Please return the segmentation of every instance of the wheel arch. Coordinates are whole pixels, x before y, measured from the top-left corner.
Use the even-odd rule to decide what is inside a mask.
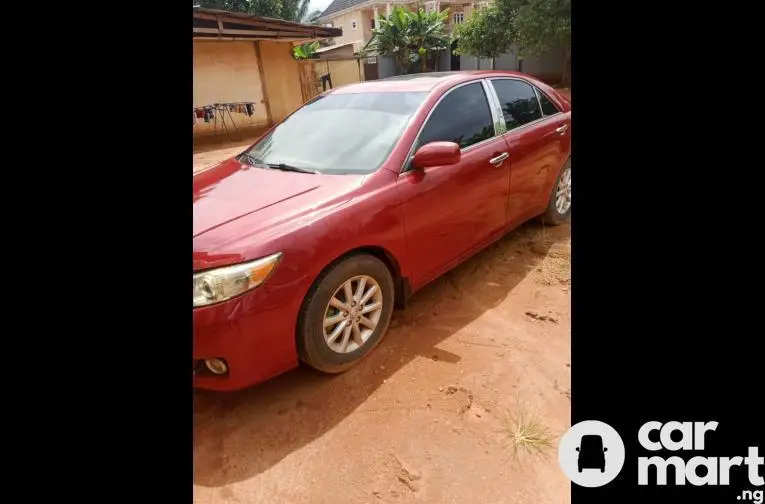
[[[363,254],[368,254],[380,260],[387,268],[391,274],[394,284],[394,306],[397,308],[404,308],[411,294],[411,285],[409,279],[403,276],[398,258],[386,248],[375,245],[368,245],[364,246],[358,246],[348,250],[327,263],[318,273],[311,283],[301,302],[299,314],[303,312],[303,307],[310,294],[322,278],[327,270],[336,264],[352,256]],[[294,336],[297,349],[299,336],[298,331],[299,325],[296,322]]]
[[[396,256],[389,250],[384,247],[377,245],[365,245],[352,248],[337,257],[326,265],[317,276],[317,280],[321,274],[334,264],[354,255],[363,254],[369,254],[383,262],[390,272],[394,282],[394,298],[396,307],[401,308],[405,307],[411,294],[411,285],[408,277],[405,277],[402,273],[400,262]]]

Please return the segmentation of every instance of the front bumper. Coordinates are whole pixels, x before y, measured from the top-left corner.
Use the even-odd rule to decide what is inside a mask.
[[[194,343],[193,357],[195,364],[205,359],[217,358],[226,360],[228,371],[225,375],[216,375],[203,368],[194,373],[193,382],[195,388],[225,391],[242,389],[263,381],[295,367],[298,363],[295,342],[295,327],[300,304],[298,289],[258,288],[249,293],[222,303],[193,309]]]

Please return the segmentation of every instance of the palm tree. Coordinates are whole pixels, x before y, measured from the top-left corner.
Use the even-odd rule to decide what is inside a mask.
[[[368,51],[373,51],[378,54],[392,56],[396,64],[397,72],[401,74],[406,72],[410,64],[419,59],[421,71],[427,71],[427,64],[429,57],[439,50],[449,48],[450,36],[447,32],[445,23],[448,18],[448,11],[426,13],[422,8],[415,12],[403,7],[394,7],[389,16],[381,16],[379,20],[379,28],[373,29],[373,37],[364,49]]]
[[[421,69],[422,73],[427,71],[427,63],[430,56],[441,50],[446,50],[450,44],[450,36],[447,32],[446,27],[446,21],[448,18],[448,9],[440,12],[436,11],[426,12],[421,7],[417,12],[412,13],[410,24],[410,44],[415,48],[420,59]]]
[[[410,45],[409,34],[410,34],[411,12],[407,9],[398,6],[393,8],[390,14],[379,18],[379,27],[372,30],[373,34],[372,39],[367,44],[364,50],[374,52],[381,55],[392,56],[398,73],[405,73],[409,65],[413,60],[409,45]]]
[[[289,21],[304,22],[308,22],[308,16],[309,12],[310,0],[283,0],[282,9],[280,18]]]

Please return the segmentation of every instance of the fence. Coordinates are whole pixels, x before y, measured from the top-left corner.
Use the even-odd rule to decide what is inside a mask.
[[[370,80],[377,78],[377,64],[370,65],[369,58],[351,57],[330,57],[314,60],[314,69],[317,86],[320,91],[345,85]]]
[[[510,51],[495,59],[494,69],[499,70],[508,70],[524,72],[553,84],[560,82],[565,64],[565,53],[562,49],[551,51],[540,57],[529,57],[520,59],[514,51]],[[483,70],[492,68],[491,59],[480,59],[469,56],[452,57],[449,51],[444,50],[439,53],[434,62],[435,71],[464,70]],[[378,78],[384,78],[396,75],[396,69],[392,56],[378,56]],[[408,70],[407,73],[419,73],[419,65],[416,61]]]

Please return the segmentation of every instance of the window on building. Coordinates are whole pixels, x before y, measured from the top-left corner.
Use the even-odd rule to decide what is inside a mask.
[[[353,20],[351,24],[352,29],[356,30],[355,29],[357,28],[357,24],[355,20]]]
[[[374,29],[376,27],[375,23],[375,19],[373,18],[371,19],[370,20],[370,29]]]
[[[463,12],[455,12],[453,15],[453,24],[460,24],[464,21],[464,16]]]

